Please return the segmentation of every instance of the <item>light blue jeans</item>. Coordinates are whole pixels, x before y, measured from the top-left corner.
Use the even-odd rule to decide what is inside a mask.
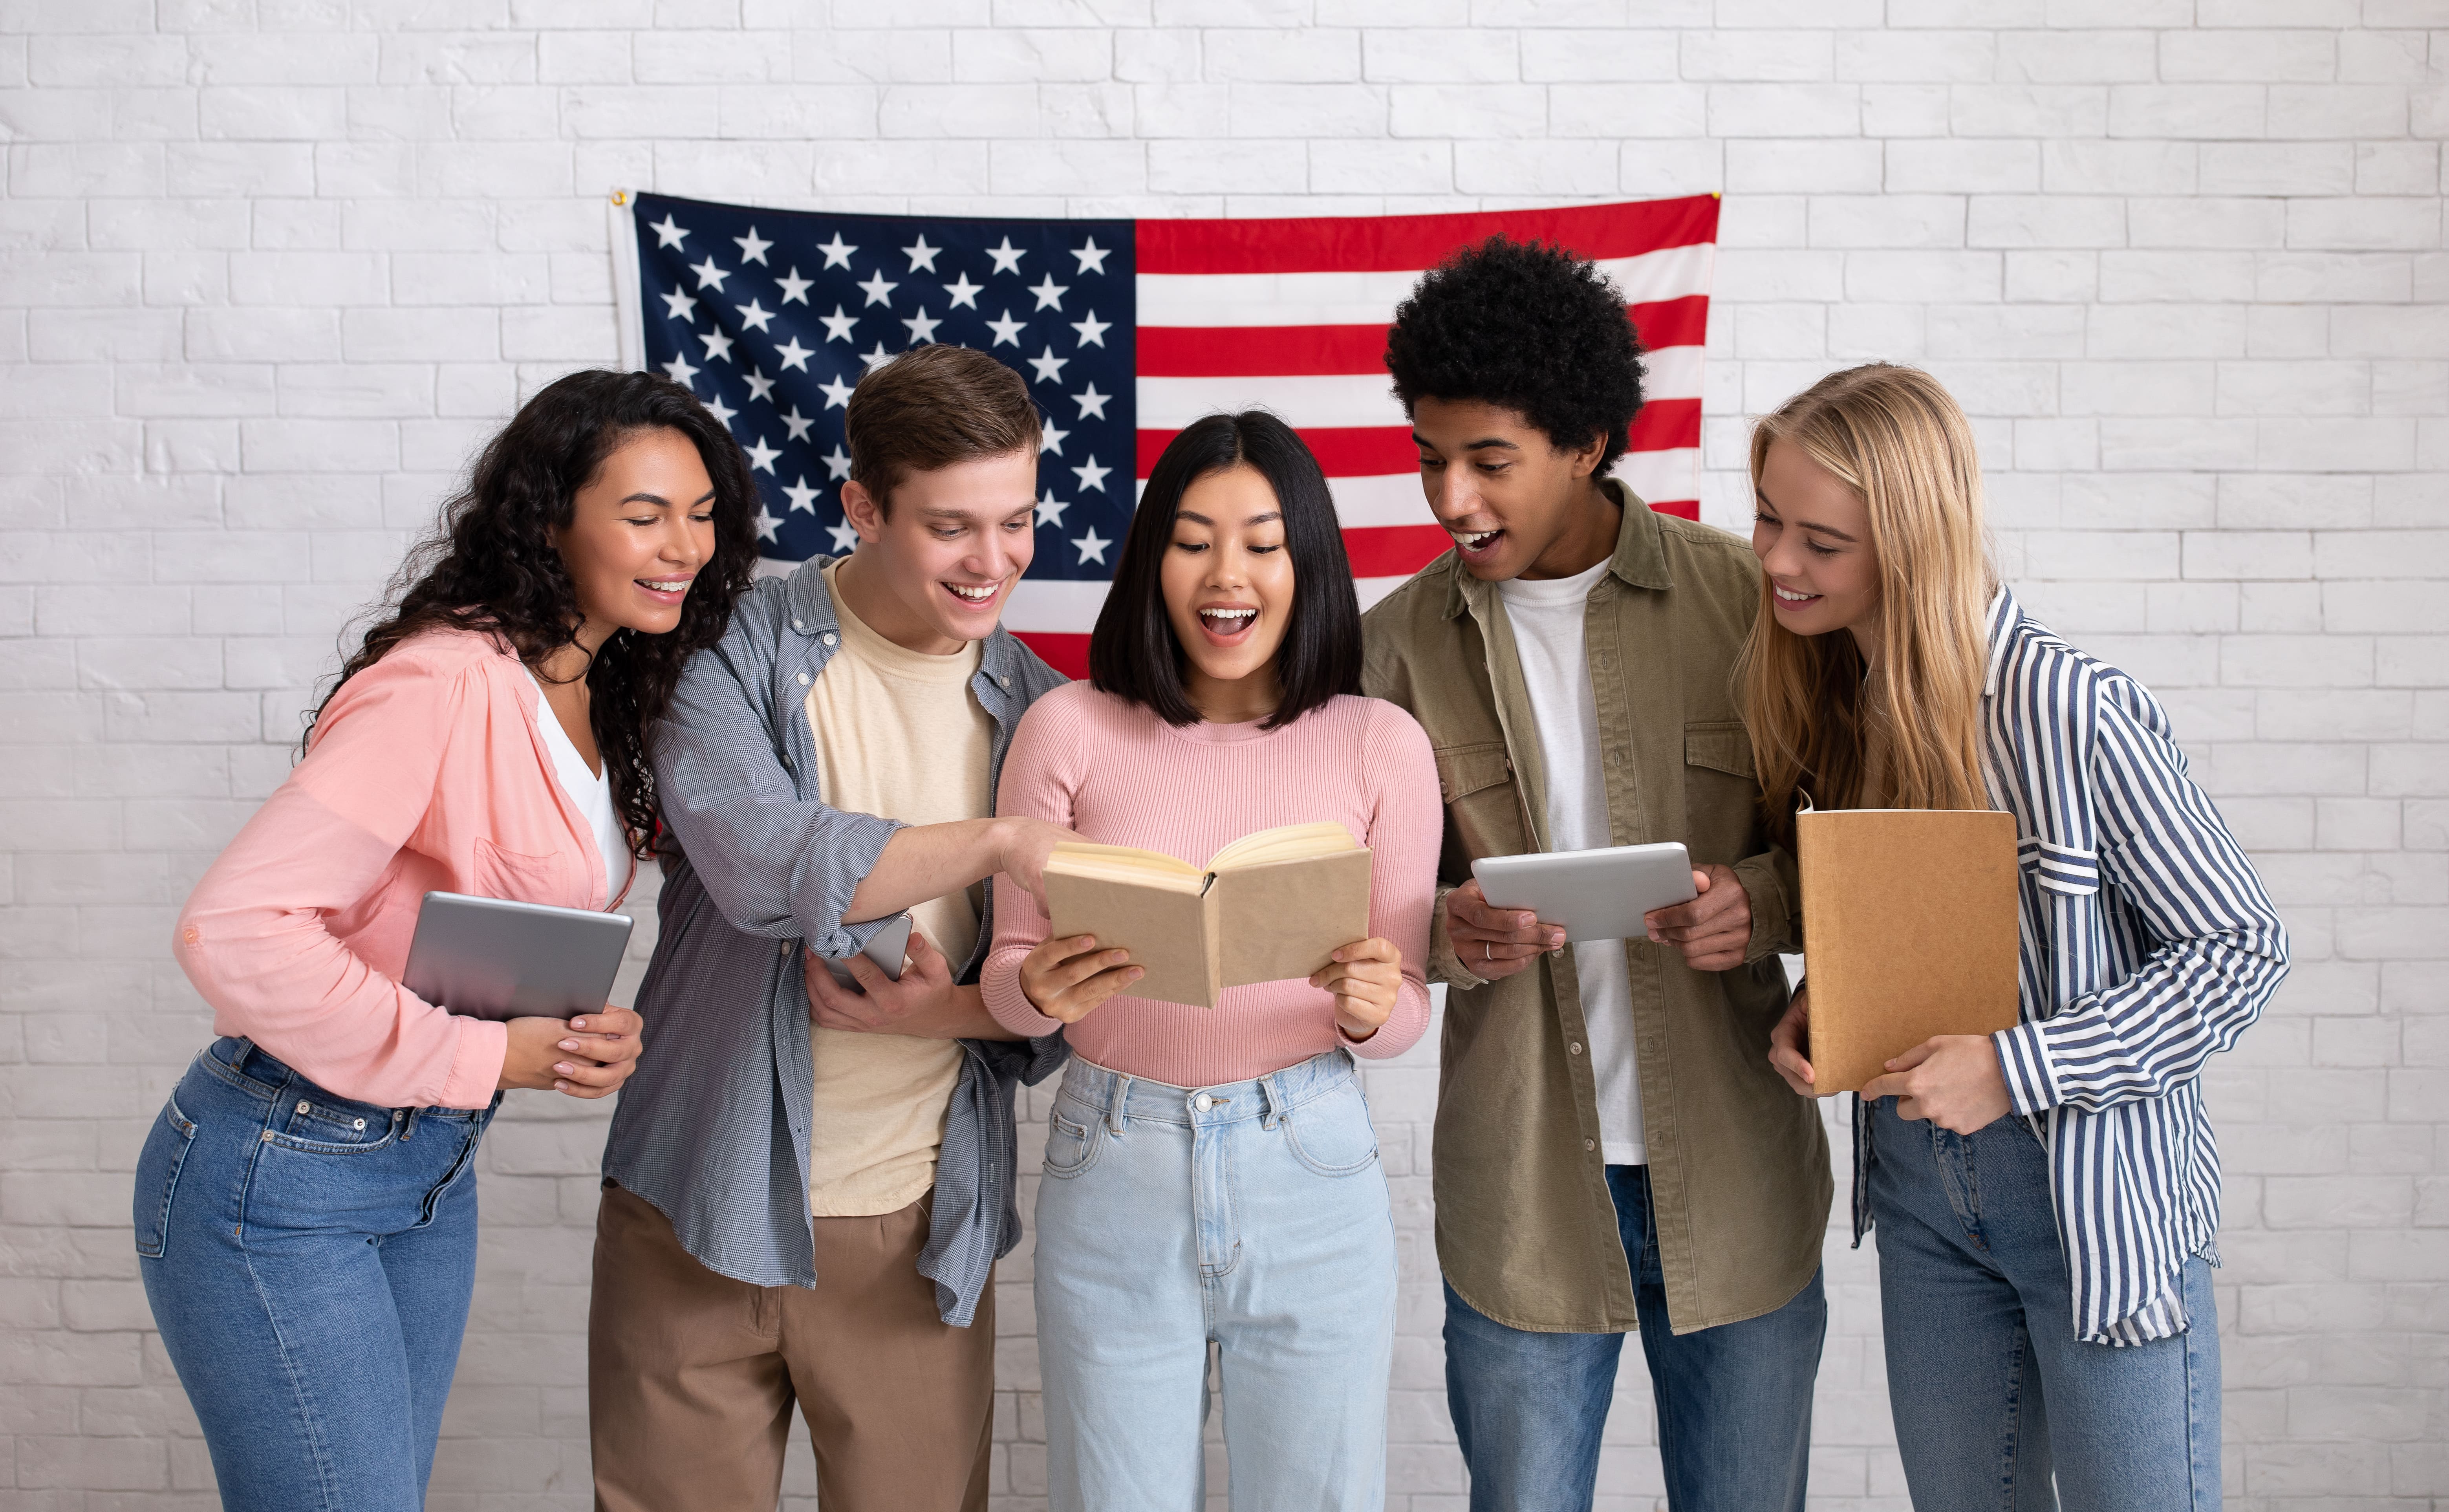
[[[2074,1340],[2071,1289],[2052,1206],[2047,1152],[2019,1117],[2008,1116],[1968,1136],[1898,1117],[1892,1097],[1869,1107],[1874,1155],[1867,1189],[1878,1238],[1887,1378],[1903,1466],[1916,1512],[2044,1512],[2060,1504],[2087,1512],[2216,1512],[2221,1503],[2219,1346],[2208,1264],[2197,1256],[2184,1267],[2185,1301],[2193,1326],[2178,1335],[2123,1348]]]
[[[1386,1409],[1398,1272],[1389,1199],[1363,1095],[1347,1055],[1339,1050],[1253,1080],[1196,1090],[1126,1076],[1073,1056],[1056,1096],[1036,1214],[1035,1289],[1052,1512],[1197,1512],[1203,1502],[1207,1345],[1219,1346],[1232,1506],[1244,1512],[1380,1508],[1384,1499]]]
[[[474,1271],[478,1204],[471,1165],[492,1110],[387,1109],[334,1096],[241,1038],[222,1038],[199,1055],[155,1121],[137,1162],[133,1229],[144,1284],[164,1346],[202,1424],[224,1508],[243,1512],[412,1512],[423,1507],[443,1410],[466,1325]]]

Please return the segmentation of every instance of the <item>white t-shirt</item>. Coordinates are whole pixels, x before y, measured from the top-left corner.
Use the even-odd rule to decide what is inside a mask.
[[[612,795],[607,767],[602,772],[591,770],[542,693],[543,684],[538,680],[540,694],[535,707],[536,720],[561,787],[587,819],[606,869],[607,910],[622,894],[634,864]]]
[[[1598,740],[1595,702],[1588,669],[1585,630],[1587,600],[1610,563],[1604,561],[1572,578],[1533,581],[1515,578],[1498,586],[1531,702],[1547,780],[1546,808],[1551,848],[1559,852],[1613,845]],[[1624,941],[1584,941],[1572,945],[1594,1079],[1603,1154],[1608,1164],[1646,1165],[1647,1155],[1629,998],[1629,975]]]

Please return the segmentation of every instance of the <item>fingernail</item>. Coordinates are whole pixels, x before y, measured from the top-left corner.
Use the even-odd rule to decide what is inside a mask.
[[[560,1041],[557,1047],[569,1052],[574,1052],[580,1048],[579,1043],[574,1040]]]
[[[587,1025],[588,1020],[583,1018],[571,1019],[571,1025],[573,1029],[584,1029]]]
[[[565,1076],[573,1075],[575,1070],[574,1066],[565,1063],[557,1063],[553,1068],[557,1074]]]

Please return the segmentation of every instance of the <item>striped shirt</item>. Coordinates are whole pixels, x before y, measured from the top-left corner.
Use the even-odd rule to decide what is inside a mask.
[[[2075,1338],[2113,1346],[2145,1343],[2187,1328],[2180,1270],[2195,1254],[2216,1261],[2221,1165],[2198,1078],[2207,1060],[2255,1021],[2288,968],[2285,929],[2247,859],[2189,771],[2163,708],[2133,677],[2084,655],[2026,614],[2003,588],[1992,602],[1982,717],[1992,804],[2017,817],[2021,876],[2020,1024],[1994,1036],[2011,1101],[2050,1150],[2054,1206],[2072,1284]],[[1857,1105],[1855,1240],[1867,1229],[1868,1132]]]

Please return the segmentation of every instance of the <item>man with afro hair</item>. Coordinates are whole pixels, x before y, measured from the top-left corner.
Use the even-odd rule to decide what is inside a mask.
[[[1768,1037],[1789,998],[1778,953],[1800,948],[1797,871],[1764,832],[1753,757],[1733,696],[1733,666],[1758,608],[1757,567],[1746,544],[1716,529],[1655,514],[1610,475],[1642,398],[1641,347],[1620,294],[1597,266],[1561,247],[1493,239],[1445,261],[1398,306],[1384,359],[1413,427],[1427,506],[1455,545],[1365,616],[1365,690],[1411,711],[1434,742],[1447,820],[1429,976],[1448,985],[1433,1164],[1450,1400],[1477,1512],[1589,1508],[1624,1334],[1639,1329],[1650,1375],[1670,1508],[1802,1509],[1812,1391],[1827,1318],[1818,1261],[1832,1194],[1826,1141],[1813,1104],[1791,1095],[1767,1063]],[[1671,841],[1687,846],[1699,897],[1649,916],[1649,940],[1573,942],[1532,914],[1490,907],[1469,870],[1478,857]]]

